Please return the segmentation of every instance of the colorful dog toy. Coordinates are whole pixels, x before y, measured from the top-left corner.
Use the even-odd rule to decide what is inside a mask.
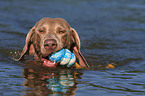
[[[49,60],[53,61],[51,62],[59,63],[61,65],[67,65],[67,67],[69,67],[74,64],[76,60],[76,56],[72,53],[71,52],[71,51],[67,49],[63,49],[55,53],[50,56],[49,55]]]

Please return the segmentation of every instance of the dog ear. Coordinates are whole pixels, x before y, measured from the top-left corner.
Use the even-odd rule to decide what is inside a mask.
[[[35,30],[35,26],[31,29],[30,30],[26,37],[25,45],[23,49],[19,58],[14,60],[19,61],[23,59],[25,54],[30,52],[30,50],[35,50],[31,48],[33,48],[33,45],[31,44],[32,40]]]
[[[80,51],[80,45],[81,47],[80,42],[80,40],[78,35],[76,31],[74,30],[76,29],[71,28],[71,35],[72,33],[71,38],[72,42],[73,42],[71,47],[73,48],[71,48],[76,57],[77,59],[78,57],[79,63],[80,65],[84,67],[89,67],[89,66],[83,55],[82,55]]]

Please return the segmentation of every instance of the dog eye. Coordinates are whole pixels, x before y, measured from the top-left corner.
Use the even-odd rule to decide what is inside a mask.
[[[60,30],[59,33],[62,34],[66,32],[65,30]]]
[[[39,33],[44,33],[44,29],[39,29]]]

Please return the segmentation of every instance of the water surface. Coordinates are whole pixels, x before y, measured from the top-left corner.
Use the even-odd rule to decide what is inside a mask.
[[[65,95],[86,96],[90,95],[95,96],[145,96],[145,83],[144,79],[145,75],[145,37],[145,4],[144,0],[87,0],[76,0],[78,1],[70,0],[40,0],[1,0],[0,3],[0,70],[0,96],[38,96],[59,95],[57,96]],[[39,20],[44,17],[60,17],[66,19],[72,27],[76,29],[80,37],[81,41],[81,50],[83,54],[86,58],[88,62],[91,67],[91,70],[58,69],[47,69],[41,70],[41,68],[34,65],[30,62],[17,62],[13,60],[13,57],[17,57],[17,56],[24,46],[26,34],[35,24]],[[105,69],[105,66],[111,63],[115,63],[115,69]]]

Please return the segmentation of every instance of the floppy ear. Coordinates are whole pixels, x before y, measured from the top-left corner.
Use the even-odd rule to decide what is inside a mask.
[[[16,59],[14,60],[19,61],[23,59],[25,54],[30,52],[30,50],[33,50],[35,49],[31,49],[33,48],[33,45],[29,43],[33,41],[32,40],[35,30],[35,26],[31,29],[30,30],[28,34],[27,33],[25,45],[23,49],[19,58],[20,59]],[[31,48],[30,48],[30,47],[31,47]]]
[[[71,37],[72,43],[73,41],[72,46],[74,48],[72,48],[74,55],[75,53],[76,58],[78,58],[79,62],[80,65],[84,67],[89,67],[89,66],[83,55],[81,54],[80,49],[80,40],[78,35],[76,31],[74,30],[76,29],[71,28],[71,35],[72,33]]]

